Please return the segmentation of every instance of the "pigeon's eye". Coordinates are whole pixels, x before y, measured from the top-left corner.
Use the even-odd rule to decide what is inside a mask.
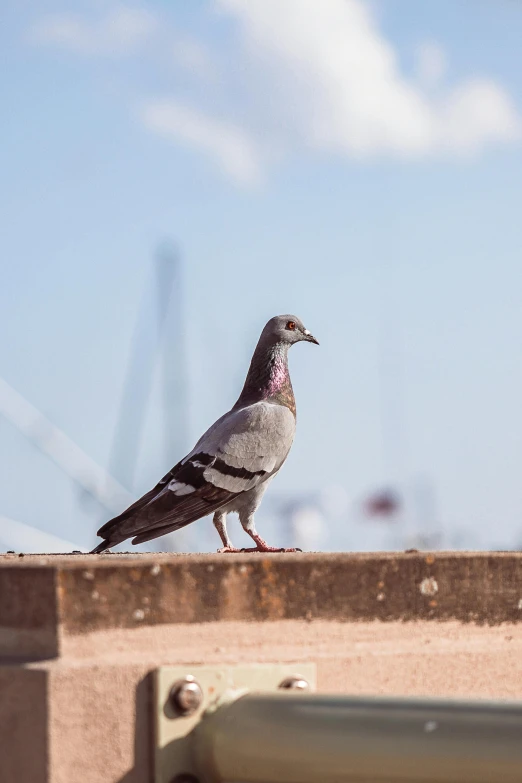
[[[286,326],[287,329],[292,331],[296,329],[296,323],[293,321],[289,321]]]

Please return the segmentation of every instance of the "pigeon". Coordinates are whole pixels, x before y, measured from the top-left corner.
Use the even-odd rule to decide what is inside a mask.
[[[146,542],[181,528],[213,512],[213,521],[223,545],[217,552],[225,553],[258,551],[263,552],[297,551],[269,546],[256,530],[254,515],[269,484],[286,460],[295,435],[296,407],[288,366],[288,349],[295,343],[302,341],[320,344],[295,315],[280,315],[269,320],[262,332],[254,352],[243,388],[236,404],[204,433],[190,453],[170,470],[157,485],[118,516],[110,520],[99,529],[98,535],[104,539],[92,550],[93,554],[102,552],[132,537],[133,545]],[[255,547],[241,550],[234,547],[227,532],[226,519],[229,512],[237,512],[243,529],[253,540]]]

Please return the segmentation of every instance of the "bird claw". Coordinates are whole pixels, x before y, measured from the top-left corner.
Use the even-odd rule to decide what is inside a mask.
[[[269,546],[262,538],[258,543],[256,547],[248,548],[237,548],[231,545],[229,546],[225,546],[217,550],[217,553],[221,554],[232,553],[251,553],[255,552],[280,553],[289,553],[302,552],[301,548],[282,548]]]
[[[252,548],[243,548],[240,552],[250,553],[257,552],[261,553],[265,552],[270,553],[291,553],[302,552],[301,548],[283,548],[273,547],[266,545]]]
[[[243,551],[244,550],[234,547],[224,547],[217,550],[217,553],[220,554],[235,553],[239,553]]]

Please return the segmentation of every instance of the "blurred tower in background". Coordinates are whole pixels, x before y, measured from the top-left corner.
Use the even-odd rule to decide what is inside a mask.
[[[119,415],[115,430],[109,465],[109,473],[114,476],[129,490],[134,491],[136,469],[146,413],[151,393],[155,367],[159,358],[161,423],[165,465],[171,468],[188,450],[188,415],[187,368],[184,335],[182,265],[179,252],[172,242],[163,242],[155,254],[153,291],[147,287],[139,313],[132,342]],[[189,532],[182,531],[151,542],[146,546],[163,550],[178,551],[183,548]]]
[[[163,244],[157,253],[155,266],[157,291],[158,337],[159,346],[163,428],[165,458],[166,464],[173,465],[183,456],[188,446],[188,410],[187,367],[184,337],[183,288],[181,259],[178,250],[171,244]]]
[[[171,243],[163,243],[157,252],[155,265],[157,292],[158,330],[163,440],[165,464],[172,467],[189,451],[188,389],[188,372],[185,341],[184,306],[184,298],[181,257],[177,248]],[[192,533],[192,528],[186,528],[150,542],[160,551],[185,551],[190,548],[188,544]]]

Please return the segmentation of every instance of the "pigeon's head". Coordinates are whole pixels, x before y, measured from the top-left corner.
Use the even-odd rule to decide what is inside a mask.
[[[273,343],[282,343],[290,345],[300,341],[307,341],[318,345],[318,342],[304,325],[300,319],[293,315],[278,315],[269,320],[264,329],[262,335],[262,340]]]

